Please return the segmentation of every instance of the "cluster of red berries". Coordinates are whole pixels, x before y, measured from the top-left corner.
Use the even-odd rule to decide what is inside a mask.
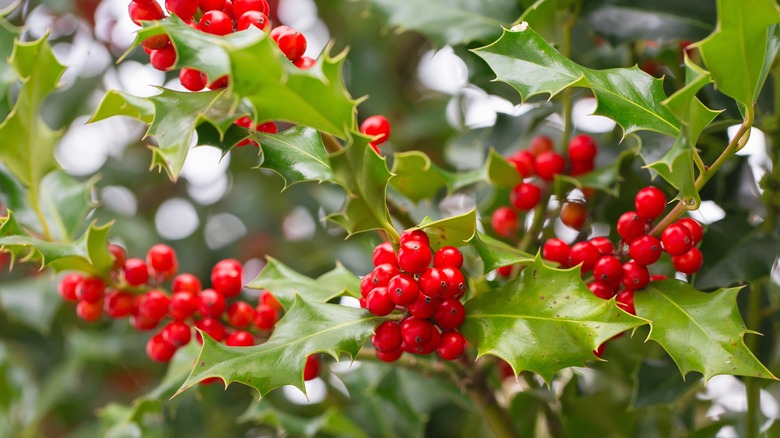
[[[98,321],[104,313],[112,319],[129,317],[131,326],[140,331],[151,331],[167,321],[147,342],[146,349],[148,356],[155,361],[168,362],[178,349],[192,340],[193,326],[205,332],[215,340],[236,347],[256,345],[267,339],[284,309],[270,292],[264,290],[256,307],[238,298],[242,289],[242,265],[235,259],[224,259],[215,264],[211,272],[211,288],[203,289],[201,282],[196,276],[188,273],[177,274],[178,264],[176,253],[169,245],[159,244],[150,248],[145,258],[128,258],[124,249],[112,243],[109,248],[114,258],[113,270],[107,278],[71,273],[64,275],[58,285],[59,294],[67,301],[77,302],[76,314],[87,322]],[[316,377],[320,363],[315,355],[307,361],[308,379]],[[170,294],[162,286],[170,279]],[[198,343],[202,341],[196,331]]]
[[[384,143],[390,137],[390,125],[388,120],[383,116],[379,115],[375,115],[364,120],[360,127],[360,132],[365,135],[376,138],[370,142],[371,147],[379,154],[380,153],[378,146]]]
[[[599,237],[569,245],[557,238],[548,239],[543,247],[543,257],[566,267],[581,265],[583,276],[593,273],[593,281],[588,283],[589,289],[600,298],[609,299],[616,295],[618,305],[631,314],[635,314],[634,301],[634,292],[645,288],[650,281],[666,279],[664,275],[651,275],[647,267],[658,261],[664,251],[671,256],[671,263],[677,271],[687,274],[693,274],[699,270],[703,261],[702,254],[695,245],[701,240],[703,232],[702,226],[692,218],[683,218],[665,228],[659,239],[649,234],[654,220],[662,215],[666,207],[667,198],[661,190],[652,186],[641,189],[635,197],[635,210],[622,214],[617,221],[616,230],[621,239],[621,244],[617,249],[607,237]]]
[[[557,174],[567,173],[573,176],[583,175],[593,170],[598,149],[597,143],[591,136],[582,134],[574,137],[570,140],[568,150],[568,163],[565,157],[554,150],[554,143],[549,137],[541,136],[534,137],[530,143],[528,149],[521,150],[507,159],[515,165],[517,171],[524,181],[514,187],[510,194],[510,200],[511,206],[503,206],[496,209],[491,218],[491,225],[497,234],[504,237],[511,237],[518,231],[520,226],[518,212],[526,212],[534,209],[541,199],[542,191],[539,182],[551,182]],[[536,181],[528,179],[536,177]]]
[[[373,256],[374,270],[361,280],[361,305],[375,315],[382,316],[390,315],[396,309],[403,311],[404,315],[401,321],[386,321],[377,326],[371,340],[379,359],[389,362],[396,361],[404,352],[426,355],[436,351],[440,357],[446,360],[453,360],[461,356],[465,349],[466,341],[457,329],[465,320],[465,309],[459,298],[464,296],[466,289],[465,279],[460,270],[464,259],[458,249],[450,246],[444,247],[435,252],[431,250],[428,237],[423,231],[416,230],[403,233],[397,255],[390,242],[383,243],[374,248]]]
[[[300,69],[308,69],[317,62],[312,58],[303,56],[306,50],[307,42],[303,34],[286,26],[278,26],[272,29],[271,22],[269,18],[270,8],[267,0],[165,0],[165,7],[170,14],[174,14],[193,28],[209,34],[222,36],[254,26],[268,34],[291,62]],[[177,55],[176,50],[167,35],[162,34],[147,38],[141,43],[145,51],[149,56],[151,64],[159,70],[170,71],[176,63]],[[205,88],[214,89],[225,88],[229,82],[227,76],[216,78],[209,78],[203,72],[189,68],[182,68],[178,76],[183,87],[191,91],[199,91]],[[128,8],[129,14],[134,23],[140,26],[142,21],[155,21],[165,18],[165,14],[161,6],[154,0],[132,0]]]

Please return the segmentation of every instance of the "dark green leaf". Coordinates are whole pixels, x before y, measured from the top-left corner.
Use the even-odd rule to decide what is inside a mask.
[[[646,321],[624,312],[615,306],[614,300],[603,300],[594,296],[581,280],[579,269],[559,270],[547,266],[537,257],[533,264],[525,268],[519,277],[492,291],[480,295],[466,302],[466,320],[460,329],[469,341],[477,347],[479,357],[489,354],[496,356],[508,362],[516,373],[526,370],[536,372],[549,382],[557,371],[570,366],[581,366],[588,360],[595,358],[593,351],[605,341],[620,333],[646,323]]]
[[[418,151],[405,152],[395,153],[392,172],[394,176],[389,183],[397,190],[412,201],[417,202],[421,200],[431,198],[448,183],[444,175],[443,171],[437,166],[431,162],[430,158],[425,153]]]
[[[355,297],[360,297],[360,280],[339,263],[335,268],[316,279],[310,278],[297,272],[275,259],[268,257],[268,263],[256,279],[246,286],[253,289],[265,289],[271,292],[287,310],[295,300],[296,295],[300,295],[308,300],[320,303],[326,302],[334,298],[345,294]]]
[[[695,186],[693,149],[694,145],[690,144],[685,134],[680,134],[671,149],[660,159],[646,166],[656,171],[657,173],[674,187],[680,191],[679,197],[689,208],[696,209],[701,204],[700,196]]]
[[[262,345],[250,347],[229,347],[218,343],[204,334],[204,344],[191,374],[179,390],[177,395],[205,378],[220,377],[228,384],[238,382],[256,389],[261,397],[276,388],[286,385],[292,385],[304,392],[303,372],[307,356],[317,353],[324,353],[338,359],[343,352],[354,358],[381,319],[370,314],[365,310],[330,304],[319,304],[297,296],[293,304],[276,326],[272,337]]]
[[[290,185],[305,181],[332,181],[335,177],[331,169],[330,160],[319,133],[313,129],[297,126],[275,135],[259,134],[252,136],[261,146],[263,157],[261,167],[270,169],[281,175],[285,182],[285,188]]]
[[[650,320],[651,328],[649,339],[658,342],[676,362],[683,376],[692,371],[703,373],[705,381],[716,375],[727,374],[776,379],[758,360],[745,345],[743,337],[748,331],[745,327],[736,304],[736,297],[740,288],[720,289],[711,293],[704,293],[696,290],[686,283],[675,280],[653,282],[644,290],[635,294],[635,303],[637,315]]]

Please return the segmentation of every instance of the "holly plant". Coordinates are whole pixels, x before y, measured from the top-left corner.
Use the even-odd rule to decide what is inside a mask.
[[[663,2],[579,0],[407,1],[126,0],[118,10],[106,2],[21,2],[0,10],[0,276],[0,431],[2,436],[555,436],[775,436],[778,432],[778,249],[780,106],[780,9],[774,0]]]

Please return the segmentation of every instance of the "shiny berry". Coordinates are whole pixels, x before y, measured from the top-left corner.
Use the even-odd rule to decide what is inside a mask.
[[[582,272],[587,272],[593,269],[596,263],[601,257],[601,255],[597,248],[587,241],[585,242],[578,242],[571,247],[569,262],[570,266],[575,266],[582,264],[581,268]]]
[[[226,332],[224,327],[222,323],[218,320],[214,318],[206,318],[195,322],[195,327],[203,331],[217,342],[221,342],[225,338]],[[200,333],[197,333],[196,338],[198,342],[202,344],[203,341],[201,337]]]
[[[261,12],[267,16],[270,14],[270,8],[268,2],[265,0],[235,0],[232,5],[233,11],[235,16],[239,17],[248,11],[252,10]]]
[[[390,293],[386,287],[376,287],[367,295],[366,300],[367,309],[373,314],[379,316],[385,316],[390,314],[395,308],[395,304],[391,298]]]
[[[447,287],[442,297],[444,299],[459,299],[466,293],[466,280],[462,273],[459,269],[452,267],[445,267],[440,269],[446,278]]]
[[[215,318],[219,318],[226,309],[226,302],[225,297],[214,289],[208,289],[201,291],[198,295],[198,312],[202,317],[207,318],[211,317]]]
[[[464,352],[466,343],[464,338],[458,331],[448,331],[441,334],[439,344],[437,348],[437,352],[440,357],[445,360],[454,360],[461,356]]]
[[[581,230],[587,219],[588,215],[587,203],[576,201],[565,201],[561,207],[560,214],[559,216],[563,224],[576,230]]]
[[[398,262],[400,269],[408,273],[415,274],[424,272],[430,264],[433,256],[428,245],[417,241],[407,241],[409,242],[403,243],[398,253]]]
[[[377,146],[381,145],[388,139],[391,132],[390,122],[383,116],[379,115],[375,115],[370,117],[369,117],[362,122],[360,126],[360,132],[369,137],[377,137],[371,141],[372,145]]]
[[[603,255],[609,255],[613,254],[615,250],[613,245],[609,238],[601,236],[603,237],[596,237],[589,240],[599,251]]]
[[[413,347],[413,351],[417,354],[424,355],[430,354],[435,351],[438,347],[440,343],[441,338],[441,334],[439,330],[434,326],[432,326],[431,337],[428,343],[423,346]]]
[[[58,285],[58,292],[61,297],[66,300],[71,301],[77,301],[78,299],[76,291],[78,284],[83,280],[83,276],[79,274],[75,273],[70,273],[63,276]]]
[[[399,349],[403,340],[401,332],[401,326],[397,323],[393,321],[386,321],[376,327],[375,332],[371,339],[373,347],[378,351],[387,352],[393,351]]]
[[[682,255],[672,256],[672,264],[677,271],[690,275],[696,273],[701,267],[703,263],[703,258],[702,254],[698,248],[692,247],[688,252]]]
[[[452,267],[456,269],[460,269],[463,263],[463,257],[461,253],[457,248],[450,246],[446,246],[435,252],[433,260],[434,267],[440,268],[447,267]]]
[[[182,86],[188,90],[195,92],[203,90],[205,88],[206,84],[200,71],[195,69],[187,68],[182,68],[179,73],[179,79]]]
[[[188,293],[194,295],[198,294],[202,290],[202,286],[200,280],[195,276],[191,274],[187,273],[183,273],[174,277],[171,288],[173,293],[182,292]]]
[[[529,183],[520,183],[514,187],[510,195],[510,201],[518,210],[525,211],[531,210],[539,203],[541,196],[541,192],[540,188],[533,184]]]
[[[616,228],[618,233],[624,241],[629,242],[635,238],[645,234],[645,221],[634,211],[630,211],[622,214],[618,219]]]
[[[158,362],[168,362],[172,358],[176,351],[176,347],[165,341],[161,333],[157,333],[148,340],[146,346],[146,351],[149,358]]]
[[[232,298],[239,295],[243,287],[242,276],[242,270],[231,267],[216,265],[212,271],[211,278],[212,288],[222,295],[226,298]]]
[[[568,150],[569,160],[574,161],[585,162],[594,160],[598,150],[597,144],[594,139],[589,135],[583,134],[575,136],[570,140]]]
[[[103,310],[103,302],[99,301],[92,303],[85,301],[79,301],[76,307],[76,312],[77,316],[87,322],[94,322],[98,320],[102,314]]]
[[[632,241],[629,246],[629,253],[632,259],[638,263],[646,266],[655,263],[660,257],[662,252],[661,243],[659,240],[652,236],[648,235],[644,235]]]
[[[229,305],[227,312],[229,322],[233,327],[240,328],[248,326],[253,322],[254,316],[254,309],[248,303],[241,301],[237,301]]]
[[[534,165],[535,173],[542,179],[548,181],[552,181],[555,175],[562,173],[565,167],[565,159],[558,153],[552,151],[548,151],[540,154],[536,157]]]
[[[302,57],[298,59],[293,61],[293,64],[297,67],[302,70],[306,70],[312,67],[316,64],[316,60],[313,58],[306,56],[302,56]]]
[[[613,298],[614,294],[610,286],[600,281],[594,281],[587,285],[590,290],[593,294],[599,298],[604,299],[608,299]]]
[[[178,263],[175,251],[170,246],[163,244],[158,244],[151,247],[148,252],[146,258],[146,262],[149,269],[158,274],[163,274],[167,277],[172,275],[178,267]]]
[[[441,302],[441,299],[429,297],[420,292],[416,300],[407,306],[407,309],[413,317],[424,319],[433,317]]]
[[[405,274],[398,274],[389,281],[387,288],[390,295],[390,299],[397,305],[405,306],[410,304],[416,300],[420,292],[418,284],[412,276]]]
[[[634,290],[626,289],[618,294],[616,298],[616,303],[618,307],[631,314],[636,316],[636,312],[634,304]]]
[[[397,360],[402,356],[403,352],[402,347],[392,351],[387,352],[383,352],[378,350],[375,351],[377,358],[385,362],[393,362]]]
[[[101,278],[97,277],[87,277],[77,284],[75,291],[78,300],[92,303],[96,303],[102,299],[105,293],[105,284]]]
[[[262,31],[266,33],[270,33],[271,27],[270,19],[264,14],[258,11],[248,11],[239,17],[237,24],[237,30],[247,30],[250,26],[254,26]]]
[[[690,231],[693,237],[693,241],[694,245],[698,244],[701,240],[703,235],[703,229],[700,223],[695,220],[691,218],[680,218],[676,223],[682,224],[684,226]]]
[[[169,13],[176,15],[184,21],[191,21],[199,7],[198,0],[165,0],[165,6]]]
[[[522,178],[526,178],[530,177],[534,175],[534,164],[535,160],[534,155],[530,152],[525,150],[521,150],[506,159],[514,165],[518,173]]]
[[[378,265],[371,273],[372,282],[375,287],[386,287],[391,279],[400,273],[398,267],[388,263]]]
[[[503,237],[510,237],[517,233],[519,227],[518,216],[516,212],[510,207],[503,206],[495,209],[491,216],[491,225],[496,234]]]
[[[202,12],[206,12],[212,10],[222,10],[225,6],[225,0],[198,0],[198,4]]]
[[[200,29],[204,32],[215,35],[226,35],[233,32],[233,21],[227,14],[219,10],[212,10],[205,13],[204,14],[199,21]]]
[[[134,308],[134,312],[130,319],[130,323],[133,328],[138,331],[146,331],[154,329],[158,324],[160,320],[153,319],[145,315],[137,313],[137,309]]]
[[[254,317],[254,322],[256,326],[262,330],[271,330],[279,319],[279,315],[277,311],[273,306],[266,304],[260,304],[255,308]]]
[[[596,263],[594,267],[594,276],[597,281],[602,283],[605,285],[613,285],[619,283],[622,277],[623,265],[618,258],[610,255],[605,256],[601,256]]]
[[[545,152],[552,151],[554,147],[554,142],[550,137],[541,135],[532,138],[529,144],[528,149],[533,156],[537,156]]]
[[[401,330],[403,341],[411,347],[418,347],[426,345],[431,339],[432,333],[434,329],[433,325],[428,321],[424,319],[420,319],[412,316],[403,320],[401,324]]]
[[[232,333],[225,339],[225,343],[227,346],[240,347],[246,347],[254,345],[254,341],[253,337],[250,332],[240,330]]]
[[[190,342],[192,334],[192,330],[190,326],[182,322],[175,321],[166,325],[161,331],[161,333],[163,340],[177,348],[185,345]]]
[[[465,310],[463,304],[462,305],[458,299],[448,299],[443,301],[442,301],[434,315],[434,319],[437,325],[443,329],[454,329],[460,326],[465,319]]]
[[[320,367],[320,359],[316,355],[308,356],[305,364],[303,377],[306,382],[315,378],[319,375]]]
[[[551,238],[546,241],[542,250],[542,255],[544,259],[558,263],[561,267],[565,267],[569,266],[569,261],[571,248],[567,243],[560,239],[556,238]]]
[[[197,295],[186,292],[174,292],[169,303],[169,314],[173,320],[182,321],[192,316],[197,309],[199,304],[199,300]]]
[[[646,266],[640,264],[632,260],[627,262],[623,266],[623,273],[621,281],[624,287],[631,290],[640,290],[646,287],[649,281],[649,272]]]
[[[169,297],[164,292],[157,290],[152,290],[138,297],[136,305],[139,314],[158,321],[167,315],[170,302]]]
[[[694,240],[691,231],[684,225],[678,222],[672,224],[665,228],[661,235],[661,239],[665,251],[673,256],[678,256],[686,253],[694,246]]]
[[[277,310],[280,314],[283,310],[283,306],[281,304],[271,292],[264,290],[261,294],[259,301],[259,304],[263,304],[268,305],[272,307]]]
[[[660,216],[665,210],[667,200],[665,194],[656,187],[650,186],[642,189],[635,195],[635,205],[637,214],[643,219],[648,220],[652,220]]]
[[[127,292],[121,291],[113,291],[105,295],[104,307],[105,313],[113,319],[120,318],[129,316],[132,313],[134,304],[134,295]]]
[[[418,280],[420,291],[427,296],[435,298],[439,298],[444,294],[447,289],[447,279],[444,273],[439,268],[427,268],[420,276]]]
[[[373,251],[372,260],[375,267],[386,263],[397,267],[398,265],[397,257],[394,250],[393,245],[389,242],[383,242],[375,247]]]
[[[165,16],[160,5],[155,1],[147,3],[130,2],[128,9],[129,16],[136,25],[141,26],[141,21],[153,21],[161,19]]]
[[[294,61],[302,57],[306,51],[307,45],[306,39],[302,33],[291,29],[280,34],[276,40],[275,40],[278,46],[288,59]],[[386,136],[389,136],[389,125],[388,128]]]
[[[400,238],[400,244],[402,245],[408,242],[418,242],[426,246],[430,246],[429,236],[422,230],[418,229],[416,230],[408,230],[403,233]]]
[[[118,245],[114,244],[109,244],[108,248],[112,255],[114,261],[113,263],[112,270],[117,270],[124,266],[127,256],[126,252],[124,248]]]
[[[162,48],[150,51],[149,55],[150,59],[150,62],[155,69],[162,71],[168,71],[172,69],[175,64],[177,56],[174,46],[171,43]]]

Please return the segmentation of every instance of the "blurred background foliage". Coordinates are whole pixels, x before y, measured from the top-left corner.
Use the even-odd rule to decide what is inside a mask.
[[[486,432],[469,399],[437,376],[369,363],[334,365],[311,384],[308,402],[296,391],[276,391],[260,402],[246,387],[205,385],[168,400],[188,371],[197,348],[183,349],[168,367],[151,362],[143,352],[147,334],[137,333],[124,321],[84,324],[56,295],[56,279],[20,264],[12,272],[0,269],[0,436],[144,437],[163,436],[483,436]],[[371,270],[369,254],[380,237],[365,233],[346,240],[343,231],[321,219],[341,206],[342,192],[328,185],[295,185],[282,192],[283,182],[277,175],[255,169],[259,159],[254,148],[236,149],[221,160],[214,148],[194,148],[178,183],[148,169],[151,158],[141,124],[118,118],[84,126],[106,89],[117,88],[138,94],[154,92],[148,84],[177,88],[177,77],[151,69],[138,48],[118,64],[135,31],[122,0],[22,1],[8,19],[23,28],[22,40],[37,39],[46,32],[60,60],[69,67],[60,90],[48,98],[42,114],[49,125],[64,132],[56,158],[69,173],[85,180],[96,174],[94,219],[102,224],[115,219],[111,239],[124,245],[131,256],[142,256],[153,243],[166,242],[176,249],[182,270],[205,278],[215,261],[232,256],[244,262],[248,282],[261,270],[265,256],[272,256],[312,277],[331,270],[337,259],[359,276]],[[559,102],[537,98],[522,106],[510,86],[490,81],[496,76],[469,50],[493,41],[534,3],[527,0],[273,0],[273,19],[302,31],[310,41],[309,55],[316,56],[327,43],[349,52],[344,79],[353,96],[369,96],[359,107],[360,119],[379,113],[389,117],[394,132],[384,152],[421,150],[445,170],[464,171],[480,167],[491,147],[506,156],[524,146],[534,134],[560,135]],[[655,345],[643,344],[646,328],[613,343],[603,362],[561,373],[549,389],[531,377],[501,382],[495,367],[488,368],[519,429],[528,437],[555,431],[558,436],[710,436],[739,429],[744,403],[744,384],[732,377],[714,379],[706,391],[696,375],[683,382],[673,362]],[[715,1],[584,0],[573,30],[571,56],[576,62],[594,69],[635,65],[664,80],[668,92],[684,83],[681,51],[685,44],[707,36],[715,26]],[[777,239],[757,228],[767,208],[778,208],[759,195],[758,182],[777,160],[777,152],[763,145],[763,154],[743,155],[729,164],[701,194],[706,202],[699,219],[711,225],[703,247],[708,262],[696,280],[700,288],[717,288],[748,280],[767,291],[765,309],[778,308]],[[661,156],[671,145],[657,135],[643,134],[624,140],[613,124],[587,124],[593,101],[586,91],[574,90],[576,128],[596,135],[600,145],[599,166],[612,164],[621,152],[641,142],[644,159]],[[452,194],[442,193],[409,207],[416,218],[446,216],[468,211],[476,204],[485,217],[507,193],[481,185]],[[650,181],[641,159],[629,159],[619,165],[621,197],[599,193],[590,205],[593,223],[610,223],[629,206],[636,190]],[[726,141],[725,126],[738,124],[739,112],[709,86],[701,94],[713,108],[727,108],[715,128],[704,132],[699,146],[715,155]],[[768,312],[756,354],[773,371],[780,365],[776,318]],[[770,144],[780,133],[773,111],[777,92],[770,82],[759,102],[759,125]],[[769,437],[777,434],[779,383],[763,382],[762,410]],[[555,43],[560,36],[554,22],[536,28]],[[736,256],[745,262],[728,271],[716,262]],[[8,57],[9,42],[0,40],[0,55]]]

